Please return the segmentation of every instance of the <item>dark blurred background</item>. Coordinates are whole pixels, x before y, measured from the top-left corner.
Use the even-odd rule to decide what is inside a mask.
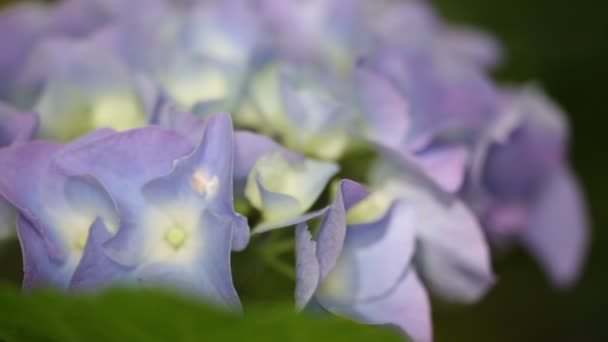
[[[438,303],[435,307],[435,320],[436,342],[569,341],[608,341],[608,297],[605,293],[608,289],[608,247],[608,234],[603,228],[608,222],[607,211],[602,209],[603,199],[608,198],[608,184],[603,177],[608,176],[607,144],[602,138],[608,138],[606,110],[608,71],[608,2],[597,0],[520,0],[500,1],[478,0],[433,0],[439,12],[452,23],[475,26],[494,34],[503,44],[506,55],[505,63],[495,73],[496,79],[506,82],[522,82],[533,81],[544,86],[547,91],[569,114],[573,130],[572,160],[586,190],[592,218],[593,238],[590,254],[583,277],[577,286],[564,293],[552,288],[532,259],[520,250],[513,250],[495,263],[500,282],[480,304],[468,307],[446,307]],[[15,253],[19,246],[11,245],[0,248],[0,254]],[[19,281],[0,277],[0,281]],[[0,6],[10,1],[0,0]]]

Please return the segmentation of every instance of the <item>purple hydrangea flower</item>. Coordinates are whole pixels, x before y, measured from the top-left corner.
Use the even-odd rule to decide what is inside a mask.
[[[588,244],[588,231],[585,205],[580,187],[567,162],[567,146],[569,135],[567,123],[561,110],[551,103],[541,91],[535,88],[528,88],[520,91],[513,91],[505,95],[505,104],[502,114],[488,130],[478,145],[473,164],[470,186],[467,190],[467,197],[478,213],[492,240],[498,243],[511,239],[519,240],[541,264],[555,284],[562,287],[572,285],[579,276]]]
[[[24,265],[24,290],[42,286],[52,286],[60,288],[67,288],[74,269],[78,263],[91,224],[97,216],[106,219],[109,226],[115,227],[112,201],[95,183],[84,177],[70,177],[52,161],[63,151],[77,147],[88,140],[94,140],[110,132],[101,131],[63,147],[53,142],[38,141],[11,146],[0,150],[0,159],[3,166],[0,172],[0,193],[19,211],[18,234],[22,246]]]
[[[102,49],[91,40],[64,38],[49,38],[39,44],[32,52],[22,72],[16,91],[20,93],[24,105],[29,108],[33,108],[40,113],[40,135],[45,138],[66,141],[83,135],[98,128],[107,127],[123,130],[143,125],[147,120],[139,85],[135,76],[116,56]]]
[[[0,192],[19,209],[19,234],[24,254],[25,273],[24,288],[47,285],[74,290],[89,290],[115,284],[167,285],[197,294],[206,300],[231,308],[239,308],[239,301],[231,281],[230,254],[232,249],[243,249],[247,243],[249,232],[246,221],[232,210],[232,187],[233,139],[230,119],[223,114],[208,118],[200,145],[194,149],[188,140],[170,131],[157,127],[149,127],[118,133],[107,130],[97,131],[65,146],[43,140],[0,150],[0,159],[6,167],[0,175]],[[14,181],[16,174],[20,174],[18,183]]]
[[[325,160],[338,160],[348,147],[349,137],[354,130],[352,126],[356,118],[349,106],[349,99],[342,95],[344,87],[339,85],[326,71],[306,63],[302,63],[276,56],[271,56],[258,68],[251,71],[251,79],[247,86],[243,105],[237,111],[237,117],[247,118],[250,126],[267,135],[276,136],[287,148]]]
[[[233,211],[232,171],[234,150],[231,121],[227,115],[214,115],[207,120],[200,144],[192,151],[188,141],[178,135],[172,135],[165,131],[162,136],[150,137],[151,128],[119,134],[90,144],[63,156],[59,163],[73,174],[88,174],[98,179],[115,199],[121,219],[117,234],[109,240],[102,238],[109,234],[101,224],[97,225],[99,241],[90,240],[85,249],[83,260],[73,277],[71,287],[75,289],[85,289],[121,283],[165,284],[190,291],[209,301],[231,308],[236,308],[240,305],[231,280],[230,265],[231,249],[244,249],[248,240],[249,230],[245,219]],[[157,149],[167,149],[172,145],[179,148],[182,158],[164,159]],[[155,172],[155,165],[165,165],[166,172]],[[105,160],[102,168],[93,161]],[[130,164],[127,170],[124,163]]]
[[[434,144],[433,141],[440,135],[440,131],[434,128],[417,129],[417,122],[421,114],[415,116],[408,101],[387,78],[369,68],[364,63],[359,65],[356,72],[359,101],[364,120],[362,134],[366,139],[378,145],[381,152],[387,152],[395,158],[404,160],[403,162],[419,169],[428,175],[444,189],[449,192],[455,192],[459,190],[463,182],[469,153],[464,141],[445,144]]]
[[[475,138],[494,116],[498,106],[498,93],[485,74],[477,65],[464,63],[445,54],[425,51],[409,51],[403,52],[389,48],[380,47],[371,55],[359,61],[357,73],[358,83],[362,88],[360,92],[370,91],[370,84],[389,83],[382,88],[396,90],[398,95],[393,95],[374,92],[380,96],[401,96],[407,105],[408,127],[399,127],[406,130],[402,133],[401,150],[406,143],[418,149],[422,148],[438,136],[457,137],[462,140]],[[388,119],[377,115],[372,108],[365,108],[372,116],[371,121]]]
[[[349,209],[368,196],[368,192],[356,183],[349,181],[341,181],[335,199],[323,218],[316,241],[312,240],[311,234],[306,225],[300,223],[296,230],[296,303],[299,308],[303,308],[313,300],[330,312],[369,324],[394,324],[416,341],[431,341],[432,335],[429,299],[425,288],[417,275],[412,263],[415,249],[415,215],[411,207],[402,203],[395,203],[381,219],[367,223],[346,225],[346,214]]]
[[[0,99],[7,100],[15,97],[14,88],[24,64],[32,50],[38,43],[50,37],[83,37],[106,24],[111,19],[109,2],[105,1],[64,0],[53,6],[32,3],[16,5],[5,10],[0,13],[0,45],[12,47],[5,50],[0,58]]]
[[[180,2],[156,1],[146,6],[147,12],[135,12],[119,18],[114,25],[108,26],[99,35],[96,43],[112,51],[135,71],[146,75],[160,86],[163,90],[181,109],[190,111],[201,102],[212,106],[213,110],[232,110],[239,100],[242,85],[258,48],[260,36],[257,21],[247,2],[238,0],[229,0],[218,2]]]

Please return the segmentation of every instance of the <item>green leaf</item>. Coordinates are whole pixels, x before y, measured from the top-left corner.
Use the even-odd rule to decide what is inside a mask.
[[[147,341],[350,341],[404,341],[395,331],[359,324],[330,316],[317,316],[296,314],[290,304],[248,304],[243,316],[221,312],[211,309],[192,299],[159,291],[114,289],[96,296],[76,296],[47,292],[23,295],[16,288],[0,288],[0,342],[23,341]]]

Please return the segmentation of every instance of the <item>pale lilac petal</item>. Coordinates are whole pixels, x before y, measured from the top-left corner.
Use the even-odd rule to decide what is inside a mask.
[[[356,78],[357,94],[360,99],[364,116],[366,120],[365,124],[369,127],[369,138],[392,147],[399,147],[407,138],[410,128],[410,114],[407,102],[387,78],[383,78],[381,74],[375,72],[371,69],[362,61],[357,65],[356,74]]]
[[[202,214],[196,233],[200,238],[203,245],[195,254],[190,263],[177,263],[169,262],[145,264],[138,268],[135,274],[138,283],[144,285],[166,285],[170,287],[181,289],[193,294],[199,295],[201,299],[206,300],[229,309],[240,310],[241,306],[239,299],[233,284],[230,265],[230,257],[232,249],[232,236],[231,221],[206,211]]]
[[[494,283],[494,279],[489,248],[482,230],[477,220],[471,211],[459,200],[440,208],[425,208],[419,218],[419,226],[420,242],[417,259],[420,264],[420,271],[434,293],[449,301],[466,302],[474,302],[479,300]],[[413,197],[413,205],[431,206],[430,202],[421,198],[417,199]]]
[[[464,180],[469,154],[468,149],[463,146],[448,146],[442,147],[430,148],[420,152],[415,155],[415,159],[420,165],[423,170],[438,184],[445,190],[451,193],[455,193],[460,190]]]
[[[38,116],[34,113],[28,113],[26,112],[22,113],[11,107],[0,102],[0,147],[8,146],[15,143],[22,143],[31,140],[36,133],[38,126]]]
[[[24,271],[23,288],[24,291],[30,291],[38,288],[50,286],[60,289],[67,289],[72,273],[72,267],[63,264],[51,259],[47,247],[47,243],[44,238],[36,228],[24,217],[19,215],[17,223],[17,230],[22,251],[23,257],[23,267]]]
[[[224,114],[217,114],[209,117],[205,122],[201,143],[191,154],[178,160],[170,174],[154,180],[144,186],[143,190],[147,198],[154,201],[173,200],[182,196],[198,198],[204,205],[220,214],[233,217],[234,237],[234,250],[241,250],[245,248],[249,240],[249,229],[246,219],[234,212],[233,189],[233,178],[234,144],[232,122],[229,116]]]
[[[91,175],[98,179],[108,191],[112,194],[121,210],[131,207],[137,208],[139,188],[152,179],[167,173],[173,168],[173,161],[187,154],[192,150],[192,146],[182,137],[168,130],[152,126],[109,135],[83,144],[63,154],[57,159],[56,163],[67,171],[76,174],[86,174]]]
[[[343,249],[336,268],[344,268],[352,270],[354,277],[353,281],[354,293],[350,294],[344,293],[345,298],[352,296],[351,300],[356,302],[365,301],[384,295],[394,287],[410,265],[415,249],[415,213],[412,207],[402,202],[396,202],[380,220],[374,222],[352,225],[348,227]],[[330,274],[325,280],[335,281],[335,275]]]
[[[522,237],[523,242],[528,248],[530,253],[537,258],[555,284],[565,288],[573,285],[578,279],[582,271],[589,244],[589,229],[587,219],[587,213],[582,193],[575,177],[569,169],[561,169],[551,176],[546,187],[534,208],[534,212],[523,233]]]
[[[415,342],[431,342],[433,339],[432,327],[431,306],[430,299],[424,286],[414,270],[409,270],[390,293],[388,293],[381,297],[365,302],[357,303],[354,307],[355,313],[353,318],[364,323],[373,324],[393,324],[397,326],[410,338]]]
[[[319,284],[320,274],[320,267],[316,255],[316,250],[317,244],[313,240],[306,224],[302,223],[297,225],[296,230],[296,283],[295,292],[296,308],[300,310],[304,309],[313,297]]]
[[[51,198],[42,198],[43,187],[35,182],[41,182],[47,179],[47,175],[51,161],[55,153],[60,149],[60,145],[51,142],[38,141],[23,145],[16,145],[8,148],[0,149],[0,181],[0,194],[10,202],[29,220],[33,222],[45,219],[44,212],[45,200],[54,200]]]
[[[369,195],[369,192],[359,184],[350,180],[343,180],[339,183],[337,192],[333,202],[330,206],[321,223],[321,227],[317,241],[317,250],[316,252],[320,267],[320,278],[324,280],[335,266],[338,259],[342,253],[342,249],[346,235],[346,213],[349,209]]]
[[[247,131],[237,131],[235,134],[235,147],[234,176],[235,180],[242,180],[246,179],[260,157],[265,154],[276,149],[280,152],[282,156],[291,162],[299,162],[304,160],[304,157],[294,152],[289,151],[273,140],[266,136]]]
[[[80,261],[74,272],[69,285],[69,290],[78,292],[95,291],[114,285],[118,283],[125,284],[126,278],[132,269],[121,265],[113,261],[105,255],[103,244],[113,236],[107,229],[102,220],[98,219],[91,226],[85,248]]]

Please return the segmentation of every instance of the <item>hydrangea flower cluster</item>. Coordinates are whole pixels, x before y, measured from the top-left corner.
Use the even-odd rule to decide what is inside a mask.
[[[295,302],[299,311],[314,307],[364,323],[395,325],[415,341],[432,341],[430,294],[451,302],[472,303],[479,300],[495,282],[489,247],[518,241],[537,259],[555,284],[566,288],[577,280],[584,258],[588,240],[584,200],[567,160],[568,126],[563,113],[537,87],[507,88],[496,85],[487,75],[502,57],[499,45],[485,32],[445,24],[425,1],[314,0],[310,1],[260,0],[173,1],[167,0],[65,0],[51,6],[26,4],[0,12],[0,43],[7,48],[0,57],[0,196],[0,236],[10,236],[16,231],[23,250],[24,290],[47,286],[69,291],[94,291],[110,286],[162,286],[182,290],[228,310],[239,310],[241,304],[232,279],[231,254],[255,245],[263,237],[293,229],[295,242]]]

